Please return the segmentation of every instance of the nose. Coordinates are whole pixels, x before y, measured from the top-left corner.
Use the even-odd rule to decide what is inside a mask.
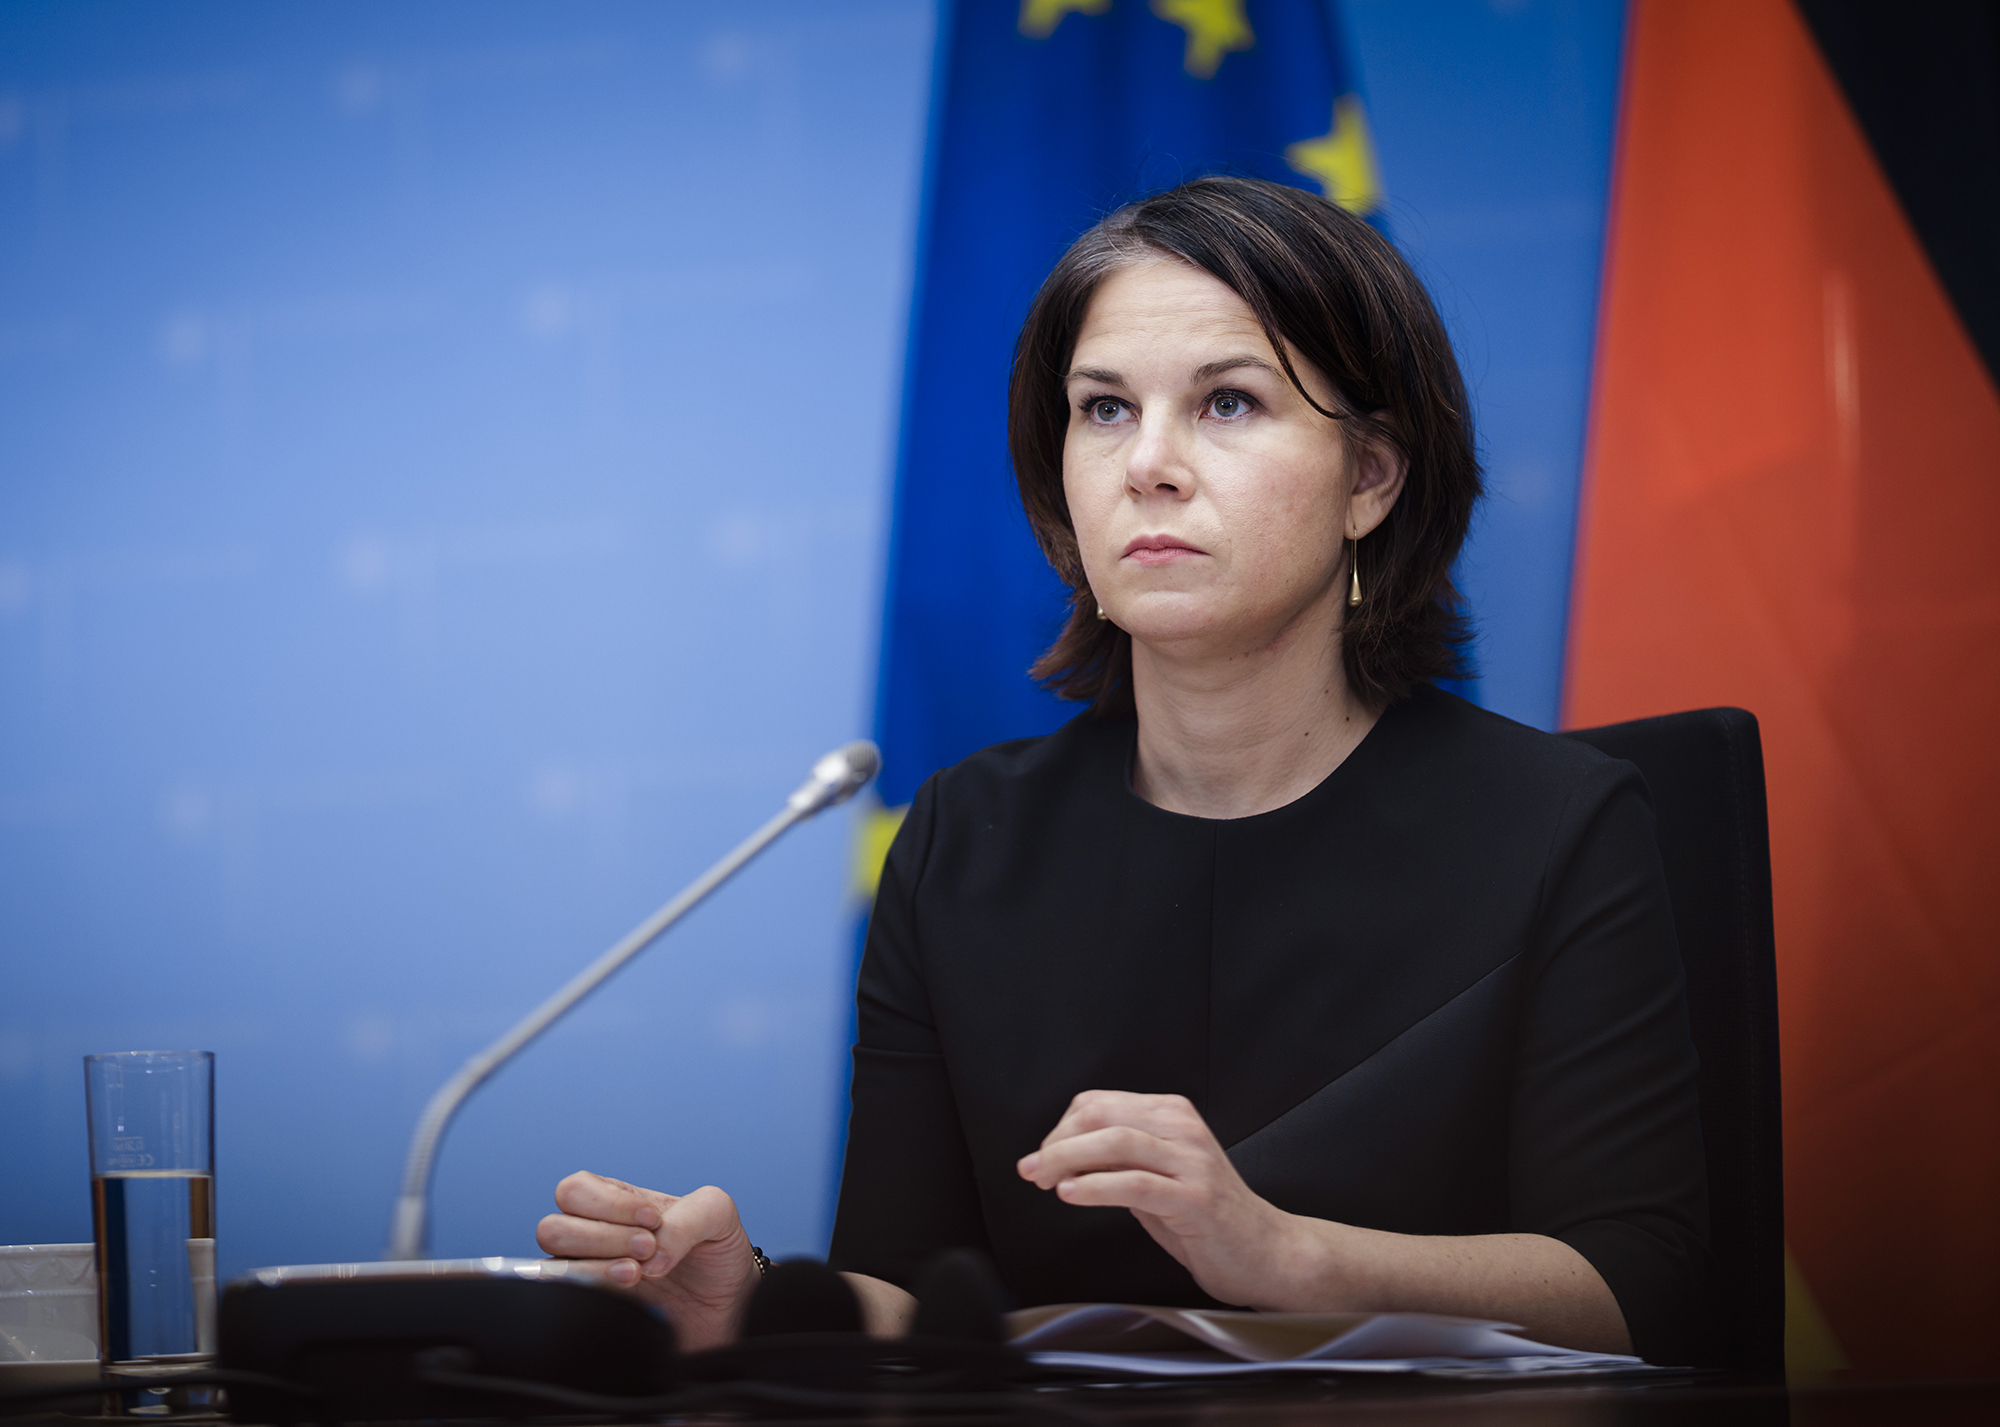
[[[1140,421],[1127,451],[1125,478],[1128,490],[1141,497],[1158,495],[1185,500],[1194,490],[1194,475],[1190,461],[1190,434],[1182,423],[1171,416],[1161,416],[1149,411]]]

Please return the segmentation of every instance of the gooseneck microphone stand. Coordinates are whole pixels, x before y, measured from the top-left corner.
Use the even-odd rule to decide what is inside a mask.
[[[385,1258],[394,1262],[422,1259],[427,1243],[429,1197],[438,1145],[456,1112],[477,1087],[793,825],[852,797],[875,775],[881,760],[874,744],[858,740],[823,756],[814,766],[810,778],[790,796],[782,810],[491,1045],[467,1061],[430,1100],[419,1121],[409,1149]]]

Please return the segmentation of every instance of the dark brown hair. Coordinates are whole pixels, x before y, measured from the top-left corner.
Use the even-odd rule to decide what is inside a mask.
[[[1256,179],[1204,177],[1119,209],[1082,235],[1057,264],[1034,299],[1017,343],[1009,392],[1009,444],[1024,509],[1043,551],[1072,591],[1068,624],[1030,672],[1064,698],[1090,701],[1107,716],[1132,712],[1130,637],[1098,617],[1081,561],[1063,487],[1063,450],[1071,415],[1064,382],[1090,301],[1107,276],[1137,262],[1169,257],[1205,271],[1233,289],[1254,312],[1294,385],[1324,415],[1337,416],[1350,454],[1368,442],[1390,446],[1408,462],[1403,491],[1385,520],[1358,543],[1364,602],[1345,611],[1341,651],[1349,686],[1372,707],[1387,706],[1424,681],[1465,674],[1469,630],[1450,574],[1482,487],[1464,385],[1445,331],[1419,279],[1376,229],[1328,201],[1300,190]],[[1308,360],[1333,385],[1338,411],[1319,406],[1300,380],[1289,352]]]

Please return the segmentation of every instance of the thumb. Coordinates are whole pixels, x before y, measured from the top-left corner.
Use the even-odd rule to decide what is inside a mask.
[[[705,1243],[721,1243],[744,1237],[735,1204],[728,1194],[715,1186],[705,1186],[664,1206],[661,1226],[652,1232],[657,1246],[655,1254],[642,1265],[643,1276],[650,1278],[664,1277]]]

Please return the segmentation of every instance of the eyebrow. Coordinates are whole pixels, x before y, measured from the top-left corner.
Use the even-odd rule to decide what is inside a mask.
[[[1282,376],[1281,370],[1271,363],[1251,355],[1242,355],[1222,359],[1204,364],[1192,373],[1192,379],[1198,383],[1221,375],[1231,370],[1246,367],[1255,367]]]
[[[1251,366],[1282,376],[1280,369],[1263,359],[1250,355],[1242,355],[1219,359],[1204,364],[1192,371],[1190,380],[1195,383],[1204,382],[1232,370]],[[1127,384],[1121,374],[1107,369],[1080,366],[1067,374],[1066,382],[1082,380],[1115,386]]]

